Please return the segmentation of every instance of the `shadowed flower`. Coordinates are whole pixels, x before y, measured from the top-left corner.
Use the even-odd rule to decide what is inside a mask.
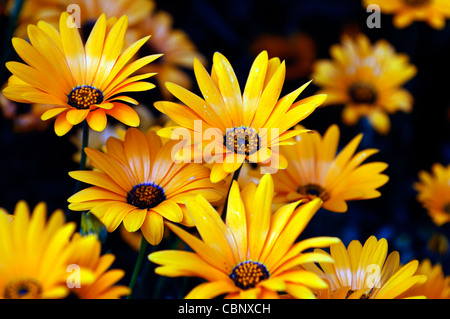
[[[31,214],[28,205],[23,201],[19,201],[16,206],[13,215],[9,215],[5,210],[0,209],[0,299],[46,299],[63,298],[67,296],[69,292],[67,281],[70,274],[67,270],[74,247],[69,243],[75,230],[75,223],[65,223],[64,213],[60,210],[55,211],[47,221],[47,209],[45,203],[39,203],[33,210]],[[89,284],[95,279],[92,272],[80,269],[80,284]]]
[[[174,98],[165,86],[165,82],[171,82],[181,86],[187,89],[191,89],[192,85],[191,75],[186,72],[192,70],[194,58],[198,58],[201,63],[207,63],[204,57],[199,51],[187,33],[180,29],[173,28],[173,19],[170,14],[162,10],[152,11],[140,26],[140,32],[144,34],[151,34],[152,38],[141,48],[140,53],[143,54],[162,53],[164,55],[154,63],[147,65],[140,70],[145,73],[156,72],[155,78],[158,83],[158,87],[163,99],[170,100]]]
[[[231,188],[228,206],[224,223],[217,211],[200,195],[186,199],[187,208],[202,239],[200,239],[168,221],[167,226],[182,239],[195,252],[171,250],[155,252],[149,255],[149,259],[160,266],[155,269],[158,274],[171,277],[184,276],[192,276],[204,278],[207,282],[200,284],[188,293],[187,298],[212,298],[224,295],[228,298],[278,298],[282,296],[297,298],[315,298],[310,289],[326,287],[325,283],[316,275],[300,267],[305,263],[314,262],[330,263],[334,261],[323,253],[304,252],[309,248],[318,247],[326,247],[338,241],[335,237],[317,237],[295,242],[321,205],[321,200],[317,199],[299,206],[300,201],[284,206],[272,214],[273,181],[270,174],[265,174],[257,187],[254,183],[247,184],[240,193],[238,183],[234,180]]]
[[[155,74],[146,74],[130,77],[137,70],[156,59],[159,55],[147,56],[129,63],[131,58],[150,36],[141,39],[122,52],[128,21],[127,16],[123,16],[112,26],[111,30],[107,32],[105,15],[101,15],[95,24],[85,46],[83,43],[77,28],[68,22],[72,22],[67,12],[62,12],[60,19],[60,33],[48,23],[41,21],[36,25],[28,25],[28,34],[31,44],[21,38],[13,38],[12,43],[17,52],[26,64],[15,62],[9,62],[5,65],[13,75],[9,79],[7,86],[2,93],[11,100],[24,103],[41,103],[55,106],[41,116],[42,120],[47,120],[56,116],[55,131],[58,136],[66,134],[73,126],[85,120],[94,131],[101,131],[106,127],[108,114],[128,126],[139,126],[139,116],[127,103],[137,105],[138,101],[121,94],[129,92],[144,91],[154,88],[154,84],[141,81]]]
[[[373,46],[364,34],[360,34],[353,39],[346,35],[342,37],[342,45],[334,45],[329,49],[333,60],[318,60],[314,66],[313,77],[317,85],[321,86],[320,92],[328,95],[324,105],[343,104],[342,121],[348,125],[355,125],[361,117],[366,117],[375,130],[382,135],[390,131],[390,120],[388,114],[392,114],[398,111],[410,112],[412,108],[413,98],[409,92],[400,87],[417,73],[416,67],[409,63],[409,57],[404,54],[396,53],[394,47],[384,40],[379,40]]]
[[[449,251],[449,240],[445,234],[439,232],[435,232],[437,233],[432,234],[428,241],[428,247],[429,251],[442,255],[446,255]]]
[[[269,56],[273,56],[278,57],[287,61],[286,80],[294,80],[309,75],[313,64],[316,59],[316,45],[314,40],[310,36],[302,32],[298,32],[286,36],[271,34],[263,34],[254,40],[251,46],[253,53],[258,54],[264,50],[268,51]]]
[[[228,60],[217,51],[214,55],[211,76],[198,60],[194,59],[194,70],[203,98],[173,83],[165,83],[168,90],[185,105],[166,101],[155,102],[155,108],[170,117],[180,127],[169,127],[158,131],[158,135],[170,138],[173,134],[180,138],[175,129],[182,127],[190,134],[182,138],[192,141],[191,150],[180,155],[179,159],[184,161],[201,160],[214,164],[211,174],[211,181],[216,182],[222,180],[229,174],[237,171],[245,160],[256,163],[268,163],[271,169],[285,169],[287,160],[276,151],[279,145],[293,136],[302,133],[304,130],[288,130],[310,114],[325,100],[326,95],[315,95],[293,103],[309,83],[305,84],[296,90],[279,99],[285,76],[285,63],[276,58],[268,59],[267,51],[263,51],[256,58],[251,68],[245,88],[242,95],[236,75]],[[207,143],[202,138],[213,140]]]
[[[337,243],[330,246],[330,252],[329,256],[336,261],[333,265],[325,264],[319,262],[320,268],[314,264],[305,265],[306,268],[315,273],[321,278],[329,284],[329,288],[316,291],[318,298],[323,299],[398,299],[404,292],[408,292],[413,287],[426,281],[426,276],[415,274],[419,263],[416,259],[403,266],[399,265],[399,254],[396,250],[387,255],[388,247],[387,241],[383,238],[378,241],[375,236],[370,236],[363,245],[357,240],[353,240],[346,249],[342,242]],[[423,298],[423,295],[410,295],[410,298]],[[314,251],[326,254],[327,253],[319,248]]]
[[[19,103],[12,101],[8,99],[0,92],[0,108],[1,112],[5,118],[12,121],[13,125],[13,131],[16,132],[44,131],[52,124],[48,121],[42,121],[41,116],[48,110],[54,106],[43,104],[36,103],[29,106],[24,106]]]
[[[437,264],[433,265],[429,259],[424,259],[426,260],[421,261],[418,268],[416,272],[417,275],[423,275],[427,276],[427,281],[420,285],[418,285],[403,295],[406,296],[413,296],[422,295],[429,299],[450,299],[450,276],[445,276],[442,268],[441,264]]]
[[[398,28],[404,28],[410,25],[415,21],[423,21],[427,23],[435,29],[443,29],[447,18],[450,18],[450,3],[446,0],[363,0],[363,3],[366,7],[372,4],[377,4],[380,8],[381,12],[394,15],[393,20],[394,26]]]
[[[418,176],[420,181],[414,183],[414,188],[418,191],[417,199],[427,211],[433,222],[438,226],[440,226],[450,221],[450,165],[444,166],[439,163],[435,163],[431,169],[431,173],[424,171],[420,171]]]
[[[210,170],[203,165],[194,163],[174,163],[171,157],[171,152],[175,141],[169,141],[164,144],[154,131],[150,130],[145,134],[135,128],[128,128],[123,141],[113,137],[109,138],[106,143],[106,153],[90,148],[84,148],[94,170],[90,171],[77,171],[69,172],[70,176],[82,182],[94,185],[78,192],[69,198],[69,209],[76,211],[90,210],[106,226],[108,231],[112,233],[122,222],[128,232],[133,232],[139,229],[150,244],[155,245],[161,241],[164,229],[164,218],[174,222],[192,225],[192,221],[183,207],[185,197],[197,194],[203,194],[210,201],[220,200],[221,196],[209,180]]]
[[[337,154],[340,132],[337,125],[332,125],[327,130],[323,137],[318,133],[304,134],[295,137],[296,144],[280,147],[281,154],[287,158],[288,166],[285,170],[279,171],[273,176],[275,185],[276,202],[286,203],[302,199],[313,199],[318,197],[323,200],[323,207],[328,210],[336,212],[347,212],[347,201],[368,199],[375,198],[381,195],[376,189],[386,183],[389,177],[380,173],[387,168],[387,164],[382,162],[363,163],[368,157],[378,152],[376,149],[366,149],[355,153],[363,135],[359,134],[354,138]]]
[[[106,15],[108,29],[117,21],[117,17],[127,15],[129,21],[125,41],[127,47],[139,39],[141,34],[140,28],[143,22],[151,13],[155,5],[154,0],[34,0],[32,1],[25,1],[19,17],[18,25],[15,31],[15,36],[22,37],[27,37],[26,31],[29,24],[36,24],[39,20],[44,20],[55,27],[58,26],[60,16],[62,12],[67,11],[74,17],[84,39],[86,40],[96,21],[102,14]]]
[[[72,296],[81,299],[117,299],[130,293],[130,289],[126,286],[116,284],[124,276],[125,272],[120,269],[113,269],[109,270],[115,259],[114,255],[110,253],[101,255],[101,244],[95,235],[80,236],[77,232],[72,239],[72,243],[74,251],[69,259],[70,265],[75,265],[83,269],[88,269],[94,274],[95,279],[92,283],[75,286],[71,289]]]

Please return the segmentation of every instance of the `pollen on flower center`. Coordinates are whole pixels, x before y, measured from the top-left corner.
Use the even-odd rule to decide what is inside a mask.
[[[234,282],[236,286],[244,290],[255,287],[258,283],[269,278],[270,276],[266,266],[258,262],[250,261],[246,261],[242,262],[235,267],[230,275],[230,277]]]
[[[160,186],[149,183],[143,183],[133,187],[133,189],[128,192],[126,199],[127,199],[127,203],[136,207],[143,209],[147,209],[155,207],[165,200],[166,198],[164,191]]]
[[[297,192],[303,195],[311,197],[318,197],[322,199],[323,201],[327,201],[330,197],[328,193],[320,185],[314,184],[309,184],[305,185],[302,185],[298,187]]]
[[[99,104],[103,102],[103,93],[99,90],[94,87],[86,85],[81,86],[77,86],[69,93],[68,98],[68,104],[73,107],[77,109],[88,109],[92,105]]]
[[[406,5],[414,7],[421,6],[426,4],[430,2],[430,0],[403,0]]]
[[[248,156],[258,151],[260,147],[261,143],[260,138],[258,134],[255,130],[251,128],[241,127],[236,127],[238,128],[227,129],[226,135],[224,137],[224,145],[228,150],[240,155],[244,155]]]
[[[377,94],[375,90],[372,85],[365,83],[356,83],[352,85],[351,85],[349,89],[349,95],[354,103],[359,104],[374,104],[377,98]]]
[[[42,295],[42,288],[40,284],[36,280],[32,279],[24,278],[26,279],[20,279],[14,280],[8,283],[5,289],[4,294],[5,299],[40,299]]]

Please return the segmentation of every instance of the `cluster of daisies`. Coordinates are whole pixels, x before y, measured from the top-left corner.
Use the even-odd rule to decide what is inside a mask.
[[[417,72],[404,55],[399,54],[384,40],[372,46],[366,37],[344,38],[342,46],[335,45],[330,51],[335,61],[319,61],[312,78],[324,89],[317,94],[297,100],[309,83],[280,97],[286,74],[286,63],[261,51],[252,64],[242,91],[232,66],[225,56],[215,52],[210,73],[194,53],[178,58],[191,61],[201,96],[190,91],[186,86],[163,77],[165,100],[154,103],[155,108],[170,119],[162,125],[139,129],[141,118],[133,106],[140,104],[129,93],[152,90],[155,85],[145,81],[160,71],[151,67],[153,61],[165,57],[156,52],[136,57],[149,42],[150,35],[141,37],[127,31],[132,22],[127,15],[112,18],[98,0],[98,9],[104,11],[79,30],[70,23],[72,16],[57,9],[59,19],[56,27],[51,22],[56,12],[43,12],[43,16],[52,17],[18,30],[29,40],[13,37],[12,44],[23,62],[7,62],[6,67],[12,73],[2,95],[15,102],[47,105],[41,120],[55,118],[54,129],[60,137],[80,123],[84,128],[79,170],[68,172],[82,186],[68,199],[70,212],[86,218],[93,215],[110,233],[118,230],[141,235],[140,257],[147,244],[155,246],[164,240],[164,231],[170,231],[191,249],[155,251],[146,257],[157,266],[155,270],[158,275],[172,277],[184,276],[204,278],[204,282],[192,289],[185,298],[359,298],[450,298],[450,278],[444,276],[441,266],[415,260],[402,265],[398,251],[388,253],[388,241],[371,236],[362,242],[355,239],[346,247],[339,238],[324,236],[297,240],[319,209],[343,213],[347,211],[347,202],[380,197],[379,189],[390,179],[383,172],[388,166],[382,162],[365,162],[377,149],[357,150],[363,136],[358,134],[339,151],[340,133],[338,125],[331,125],[323,135],[298,124],[325,103],[344,103],[343,122],[351,125],[364,115],[381,134],[389,131],[389,113],[412,110],[412,95],[400,87]],[[119,298],[131,295],[135,283],[128,287],[117,283],[125,276],[122,270],[110,269],[115,257],[112,253],[102,254],[99,236],[75,232],[76,223],[67,221],[62,211],[56,211],[47,219],[46,205],[42,202],[31,211],[25,202],[19,202],[13,214],[0,210],[0,298]],[[450,168],[436,164],[433,175],[423,172],[416,186],[420,199],[439,224],[449,221]],[[87,145],[89,131],[104,132],[107,128],[109,116],[129,127],[110,137],[98,148]],[[142,8],[154,9],[151,1],[124,1],[139,15]],[[95,1],[78,1],[89,13]]]

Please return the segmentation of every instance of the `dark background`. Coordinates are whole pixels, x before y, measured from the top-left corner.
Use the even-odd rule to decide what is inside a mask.
[[[382,14],[380,29],[369,29],[365,24],[369,14],[358,0],[253,1],[245,0],[210,1],[202,0],[179,1],[156,1],[158,9],[167,11],[173,16],[174,28],[184,29],[211,65],[213,53],[218,51],[225,55],[233,66],[243,89],[249,69],[256,55],[251,48],[255,38],[265,34],[273,34],[287,37],[300,31],[313,39],[317,58],[329,58],[329,46],[339,42],[342,30],[357,27],[373,41],[384,38],[400,52],[407,53],[418,70],[417,75],[404,86],[411,92],[415,100],[412,113],[397,113],[391,116],[391,131],[385,137],[376,133],[364,119],[352,127],[345,126],[340,120],[342,106],[331,106],[319,109],[301,123],[322,133],[334,122],[341,128],[341,146],[346,145],[357,133],[364,132],[364,137],[359,149],[376,148],[381,151],[369,159],[383,161],[390,165],[385,172],[391,179],[380,190],[383,196],[372,200],[349,202],[348,212],[341,214],[320,210],[314,217],[302,236],[306,237],[322,235],[339,236],[346,246],[353,238],[363,242],[371,235],[389,240],[389,252],[399,250],[401,263],[428,258],[443,265],[445,274],[450,274],[450,260],[448,254],[443,255],[428,250],[428,241],[435,232],[450,236],[449,223],[437,227],[416,200],[416,192],[412,187],[420,170],[430,170],[432,163],[439,162],[446,166],[450,161],[449,116],[450,62],[450,20],[443,30],[436,30],[422,22],[416,22],[404,29],[396,29],[392,24],[392,16]],[[12,212],[17,201],[24,198],[32,207],[40,201],[46,201],[50,210],[67,207],[67,198],[74,192],[74,182],[66,173],[79,167],[72,159],[75,148],[68,138],[75,130],[63,137],[57,137],[52,128],[42,132],[13,133],[11,121],[0,116],[0,206]],[[128,283],[136,256],[114,233],[108,235],[106,246],[117,256],[116,266],[128,271],[123,283]],[[195,279],[187,283],[179,279],[166,279],[159,297],[181,297],[187,292],[178,286],[182,282],[188,286],[197,283]],[[286,81],[282,95],[290,92],[310,79],[310,73]],[[159,99],[156,89],[146,96],[148,105]],[[311,84],[300,97],[305,97],[315,93],[319,88]],[[145,280],[154,280],[151,270]],[[158,249],[166,248],[164,242]],[[194,91],[199,89],[194,83]],[[148,263],[144,267],[154,267]]]

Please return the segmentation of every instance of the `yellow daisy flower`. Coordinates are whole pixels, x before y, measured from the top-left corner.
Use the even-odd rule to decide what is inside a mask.
[[[406,293],[405,296],[423,295],[428,299],[450,299],[450,275],[445,276],[443,272],[442,266],[438,264],[433,265],[429,259],[424,259],[426,260],[421,261],[417,270],[415,274],[427,276],[427,281],[421,285],[416,286],[411,290]]]
[[[149,64],[141,69],[142,72],[152,72],[156,73],[155,78],[158,83],[158,87],[163,99],[169,100],[174,98],[165,86],[165,82],[171,82],[181,86],[187,89],[191,89],[192,85],[192,80],[190,75],[187,70],[191,71],[193,67],[192,64],[195,58],[199,59],[202,63],[206,62],[205,58],[199,51],[187,33],[180,29],[173,28],[173,17],[167,12],[159,10],[157,11],[152,11],[144,21],[140,24],[140,32],[144,34],[151,34],[152,38],[144,45],[141,51],[143,54],[156,53],[161,53],[164,55],[155,63]]]
[[[335,212],[347,212],[347,201],[368,199],[375,198],[381,195],[376,189],[388,181],[389,177],[380,173],[387,168],[387,164],[382,162],[362,163],[370,156],[377,153],[377,149],[367,149],[355,152],[363,136],[361,133],[355,137],[337,154],[340,134],[338,126],[334,124],[330,126],[322,137],[319,133],[305,134],[295,137],[296,145],[280,146],[280,153],[287,158],[288,166],[285,170],[279,171],[273,175],[276,195],[275,201],[279,203],[286,203],[301,199],[313,199],[317,197],[321,198],[325,209]]]
[[[110,31],[106,32],[106,18],[104,14],[98,18],[85,45],[83,43],[77,28],[70,24],[71,18],[67,12],[62,12],[60,19],[59,32],[48,23],[41,21],[36,25],[28,26],[28,34],[31,44],[21,38],[13,38],[12,42],[15,49],[26,64],[18,62],[9,62],[5,65],[13,75],[9,78],[8,85],[3,91],[4,95],[11,100],[24,103],[37,103],[50,104],[55,106],[41,116],[41,120],[47,120],[56,116],[55,131],[58,136],[66,134],[73,126],[85,120],[94,131],[101,131],[105,128],[107,121],[106,115],[110,115],[126,125],[139,126],[139,118],[136,112],[125,103],[138,104],[135,100],[122,94],[128,92],[151,90],[155,85],[141,80],[154,75],[146,73],[138,76],[128,77],[140,68],[156,59],[159,55],[147,56],[127,64],[140,47],[148,40],[150,36],[140,39],[121,53],[128,22],[127,16],[122,16],[112,27]]]
[[[443,29],[447,18],[450,18],[450,3],[446,0],[363,0],[363,3],[366,7],[372,4],[377,4],[380,8],[381,12],[394,15],[393,20],[395,27],[400,28],[404,28],[410,25],[415,21],[423,21],[427,23],[432,27],[436,29]]]
[[[269,162],[274,170],[286,168],[286,161],[275,149],[281,142],[303,131],[288,130],[314,111],[325,99],[326,95],[315,95],[293,103],[299,94],[305,89],[308,83],[278,100],[285,77],[285,63],[276,58],[268,59],[267,51],[263,51],[256,58],[251,68],[245,88],[242,95],[234,70],[226,58],[217,51],[214,55],[211,76],[198,60],[194,59],[194,71],[203,99],[178,85],[168,82],[165,87],[185,105],[166,101],[155,102],[155,108],[170,117],[180,127],[169,127],[158,131],[159,135],[170,138],[173,132],[179,139],[176,128],[182,127],[186,133],[183,137],[192,141],[192,150],[178,154],[181,161],[203,160],[209,163],[215,162],[211,174],[211,181],[216,182],[222,180],[229,174],[237,171],[245,160],[253,162]]]
[[[333,60],[320,60],[315,63],[312,77],[321,88],[320,92],[329,95],[324,105],[339,104],[345,105],[342,114],[342,120],[346,125],[355,125],[361,117],[366,117],[375,130],[381,134],[387,134],[390,129],[390,120],[388,114],[392,114],[398,111],[410,112],[412,108],[413,98],[411,94],[401,86],[415,75],[417,71],[416,67],[409,63],[409,57],[404,54],[396,53],[394,47],[384,40],[379,40],[373,46],[365,35],[360,33],[354,39],[346,35],[342,37],[342,45],[334,45],[329,49]]]
[[[164,144],[154,131],[150,130],[145,134],[136,128],[129,128],[125,135],[124,141],[112,137],[107,140],[105,153],[89,148],[84,148],[94,170],[90,171],[74,171],[69,173],[71,177],[85,183],[95,185],[80,191],[69,198],[69,209],[76,211],[90,210],[106,227],[109,232],[113,231],[122,223],[130,233],[140,229],[148,242],[154,245],[158,244],[162,239],[164,227],[163,219],[192,226],[192,221],[182,208],[185,197],[195,194],[203,194],[207,199],[213,201],[218,200],[222,197],[209,180],[210,170],[203,165],[194,163],[190,164],[176,163],[171,159],[171,154],[175,141],[169,141]]]
[[[388,247],[386,239],[377,240],[375,236],[370,236],[363,245],[357,240],[353,240],[346,249],[343,243],[339,242],[330,246],[330,251],[329,255],[336,262],[332,265],[319,262],[320,268],[314,264],[310,264],[304,265],[308,270],[315,273],[321,278],[328,283],[329,288],[316,291],[318,298],[323,299],[396,299],[402,294],[408,291],[417,284],[425,282],[427,276],[415,274],[419,264],[418,260],[414,260],[403,266],[399,265],[399,254],[396,250],[387,255]],[[325,254],[329,254],[319,248],[314,251]],[[424,296],[410,296],[420,298]]]
[[[74,251],[69,260],[70,264],[80,267],[82,269],[88,269],[95,275],[95,280],[90,283],[72,287],[71,290],[72,295],[80,299],[117,299],[130,293],[130,289],[126,286],[116,284],[125,274],[124,270],[116,269],[109,270],[115,259],[114,255],[109,253],[101,255],[101,244],[95,235],[82,236],[76,232],[72,240],[72,245],[74,245]]]
[[[60,210],[55,211],[47,221],[47,209],[45,203],[39,203],[30,214],[30,209],[24,201],[19,201],[16,206],[13,215],[9,215],[5,210],[1,210],[0,217],[0,299],[44,299],[63,298],[67,296],[69,292],[67,281],[70,274],[67,270],[73,249],[70,242],[71,237],[76,228],[74,223],[65,223],[64,213]],[[80,278],[82,284],[92,283],[93,275],[89,272],[85,272]]]
[[[168,227],[184,241],[195,252],[170,250],[156,252],[149,255],[149,260],[159,265],[155,270],[157,274],[171,277],[182,276],[192,276],[204,278],[207,282],[200,284],[188,293],[187,298],[212,298],[224,295],[228,298],[280,298],[279,294],[296,298],[315,298],[310,289],[317,288],[325,288],[326,284],[316,275],[301,268],[305,262],[334,262],[331,258],[321,253],[303,252],[311,247],[327,247],[338,240],[333,237],[319,237],[307,239],[294,243],[321,205],[321,200],[317,199],[300,206],[301,200],[284,206],[272,214],[273,181],[270,174],[264,174],[258,187],[253,183],[249,183],[240,191],[237,181],[233,181],[224,223],[217,211],[200,195],[186,199],[186,206],[194,221],[201,238],[201,240],[179,227],[168,222]]]
[[[418,193],[417,199],[427,211],[432,220],[436,225],[440,226],[450,221],[450,165],[444,166],[439,163],[435,163],[431,169],[431,173],[426,171],[420,171],[418,175],[419,181],[414,183],[414,187]]]

